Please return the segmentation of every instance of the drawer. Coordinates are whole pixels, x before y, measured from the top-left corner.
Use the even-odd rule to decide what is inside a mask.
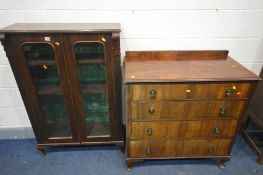
[[[169,101],[160,102],[152,101],[147,102],[141,101],[129,101],[128,104],[129,116],[133,120],[140,120],[163,119],[171,119],[180,120],[208,118],[228,119],[229,118],[237,119],[243,114],[243,110],[247,103],[246,101],[177,101],[179,102]]]
[[[192,157],[215,156],[225,156],[228,154],[231,143],[231,139],[218,139],[208,140],[202,139],[200,140],[175,140],[153,141],[129,141],[129,157],[135,158],[138,157],[144,158],[173,157]]]
[[[212,120],[208,121],[169,121],[147,122],[130,122],[130,139],[150,139],[171,138],[190,138],[219,137],[233,137],[235,133],[237,127],[238,121],[236,120]]]
[[[144,84],[128,85],[128,95],[127,93],[128,100],[171,100],[194,99],[221,99],[242,98],[248,98],[249,94],[250,87],[251,87],[250,83],[208,83],[186,84],[179,84],[173,83],[169,84]]]

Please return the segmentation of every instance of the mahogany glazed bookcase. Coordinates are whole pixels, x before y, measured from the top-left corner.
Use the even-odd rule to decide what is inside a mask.
[[[120,52],[120,24],[104,24],[98,23],[80,24],[76,23],[72,24],[55,23],[47,24],[41,24],[19,23],[5,27],[0,30],[0,37],[8,58],[20,91],[37,140],[37,148],[44,154],[46,146],[108,144],[115,144],[119,146],[123,146],[123,131],[121,115],[122,111],[121,106],[121,85]]]

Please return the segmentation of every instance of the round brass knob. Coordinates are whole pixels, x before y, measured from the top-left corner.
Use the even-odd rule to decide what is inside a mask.
[[[215,148],[213,147],[208,147],[208,153],[210,153],[214,152]]]
[[[150,97],[152,97],[152,98],[156,97],[157,91],[155,90],[150,90]]]
[[[213,129],[214,133],[218,134],[220,132],[220,128],[218,127],[216,127]]]
[[[147,111],[152,114],[153,113],[155,112],[155,109],[152,107]]]
[[[223,108],[223,107],[219,109],[219,115],[221,115],[221,116],[225,114],[226,111],[225,108]]]
[[[145,151],[146,155],[150,155],[152,151],[151,152],[151,148],[146,148]]]
[[[152,135],[153,131],[153,129],[151,128],[147,128],[146,131],[147,135]]]
[[[232,91],[234,91],[230,88],[226,88],[228,89],[225,89],[225,95],[226,97],[230,97],[232,95]]]

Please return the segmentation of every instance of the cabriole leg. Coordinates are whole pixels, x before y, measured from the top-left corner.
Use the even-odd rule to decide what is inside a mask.
[[[46,153],[45,146],[39,146],[38,144],[37,149],[41,154],[42,157],[45,157],[46,155]]]
[[[218,166],[220,169],[224,169],[225,167],[225,162],[229,161],[229,157],[228,159],[223,159],[219,160]]]
[[[263,154],[259,155],[258,160],[257,160],[259,164],[263,164],[263,155],[261,155]]]
[[[132,161],[126,160],[127,170],[129,173],[132,169]]]

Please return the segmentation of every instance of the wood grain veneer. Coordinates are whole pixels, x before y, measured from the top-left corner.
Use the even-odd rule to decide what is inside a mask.
[[[188,82],[211,81],[229,81],[233,80],[238,81],[255,80],[259,80],[258,76],[251,72],[231,58],[226,56],[228,51],[167,51],[169,52],[161,51],[146,51],[142,52],[127,52],[126,56],[125,67],[125,76],[124,83],[141,82]]]
[[[221,99],[242,98],[246,99],[250,96],[250,92],[251,84],[249,83],[231,82],[227,83],[197,83],[193,84],[185,83],[175,83],[171,84],[165,83],[160,83],[152,84],[154,83],[140,84],[133,84],[129,85],[128,91],[128,100],[176,100],[193,99],[197,100],[198,99]],[[228,87],[233,89],[234,86],[235,88],[230,96],[226,96],[225,91]],[[151,89],[152,90],[156,91],[156,94],[153,98],[150,93]]]
[[[131,149],[129,156],[136,158],[141,157],[147,158],[170,157],[185,157],[212,156],[218,156],[227,155],[228,153],[229,146],[231,145],[231,139],[217,139],[211,140],[202,139],[198,140],[177,140],[155,141],[131,141],[130,144],[130,151]],[[147,152],[147,149],[149,149],[150,153]],[[208,151],[210,147],[211,151]]]
[[[194,120],[205,119],[203,120],[212,119],[239,119],[242,114],[243,109],[247,103],[246,101],[239,101],[234,100],[230,101],[207,101],[209,102],[203,101],[179,101],[175,102],[171,101],[161,101],[155,102],[157,101],[150,102],[144,101],[134,102],[136,101],[128,102],[127,108],[129,112],[130,117],[132,121],[151,120]]]
[[[124,78],[126,93],[126,160],[129,171],[133,163],[147,159],[182,158],[212,158],[219,159],[219,167],[224,168],[224,162],[230,159],[230,153],[246,109],[257,82],[260,78],[228,56],[228,51],[126,51]]]
[[[202,138],[207,137],[211,138],[216,137],[232,137],[234,136],[238,121],[236,120],[213,120],[211,121],[163,121],[141,122],[131,122],[130,127],[130,132],[129,130],[131,140],[136,139],[149,139],[178,138]],[[150,128],[152,130],[150,134],[147,132]]]

